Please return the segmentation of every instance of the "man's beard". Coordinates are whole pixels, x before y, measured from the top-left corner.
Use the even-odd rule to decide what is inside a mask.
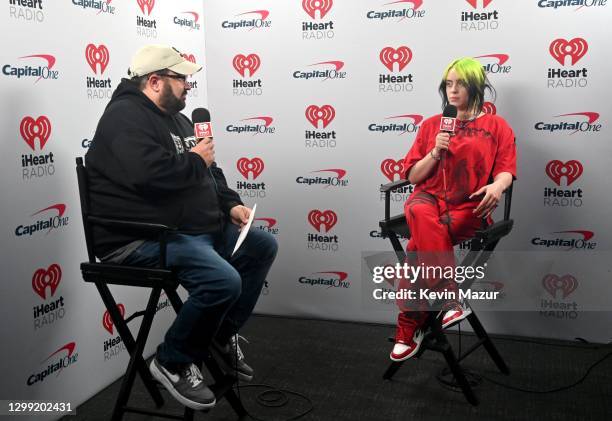
[[[167,114],[172,115],[177,113],[185,108],[186,104],[182,97],[176,97],[173,92],[169,84],[165,84],[159,101],[161,106],[166,112]]]

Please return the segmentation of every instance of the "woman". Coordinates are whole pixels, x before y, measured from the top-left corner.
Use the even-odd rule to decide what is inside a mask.
[[[494,92],[480,63],[473,58],[461,58],[450,63],[444,71],[439,90],[443,100],[443,108],[450,104],[457,108],[457,124],[453,134],[440,131],[441,115],[436,115],[424,121],[410,150],[403,161],[408,180],[417,186],[405,205],[405,215],[412,234],[407,247],[409,252],[417,252],[418,262],[426,267],[455,267],[453,245],[472,237],[475,231],[483,227],[483,219],[488,222],[503,193],[511,184],[516,175],[516,155],[513,131],[502,117],[482,112],[485,90]],[[395,342],[390,358],[396,362],[408,359],[417,353],[424,333],[422,329],[427,317],[429,305],[425,300],[411,300],[410,306],[400,305]],[[452,300],[444,305],[443,327],[447,327],[465,318],[471,312],[459,300]],[[457,283],[451,279],[422,277],[417,286],[435,291],[458,291]]]

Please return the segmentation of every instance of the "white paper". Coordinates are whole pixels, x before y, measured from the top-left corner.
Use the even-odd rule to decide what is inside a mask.
[[[255,214],[257,205],[255,204],[252,209],[247,223],[244,225],[237,240],[236,244],[232,253],[232,257],[244,241],[249,231],[251,225],[254,219]]]

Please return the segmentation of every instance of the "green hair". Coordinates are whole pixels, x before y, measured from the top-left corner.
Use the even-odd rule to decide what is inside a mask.
[[[468,92],[468,102],[467,109],[476,115],[481,112],[484,102],[485,90],[489,91],[494,99],[495,97],[495,91],[488,79],[481,63],[473,58],[469,57],[463,57],[452,61],[446,68],[443,73],[442,80],[439,87],[439,91],[443,101],[442,110],[449,104],[446,92],[446,83],[449,72],[454,69],[457,74],[460,81],[465,85]]]

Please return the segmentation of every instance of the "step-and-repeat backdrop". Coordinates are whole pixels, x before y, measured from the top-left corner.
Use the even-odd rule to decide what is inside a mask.
[[[1,38],[0,110],[4,139],[0,146],[6,164],[2,166],[3,274],[0,309],[5,340],[1,353],[4,369],[0,397],[68,400],[78,404],[121,375],[128,356],[93,286],[82,283],[78,267],[85,255],[73,158],[85,153],[99,117],[137,47],[150,42],[170,43],[206,66],[193,80],[187,108],[209,105],[213,120],[218,162],[247,205],[258,204],[255,227],[273,233],[281,247],[257,308],[260,313],[358,321],[393,322],[394,308],[372,308],[365,296],[370,279],[362,277],[362,254],[392,250],[376,226],[384,211],[379,185],[398,179],[402,169],[398,161],[407,153],[423,120],[441,111],[437,89],[444,66],[455,57],[474,56],[482,62],[498,95],[485,109],[507,119],[517,135],[519,166],[512,211],[516,229],[497,248],[509,251],[507,267],[542,294],[537,303],[520,311],[480,313],[489,332],[609,341],[610,313],[592,312],[585,291],[604,297],[612,293],[606,282],[610,275],[605,256],[610,247],[610,199],[605,172],[611,163],[608,99],[612,94],[604,64],[612,46],[609,26],[612,10],[607,0],[562,1],[456,0],[247,0],[239,2],[147,0],[67,1],[6,0],[0,18],[6,36]],[[125,315],[144,307],[146,292],[126,288],[113,289]],[[174,314],[163,296],[147,352],[151,352]],[[409,186],[391,197],[398,212],[411,190]],[[490,280],[489,287],[501,291],[512,279]]]

